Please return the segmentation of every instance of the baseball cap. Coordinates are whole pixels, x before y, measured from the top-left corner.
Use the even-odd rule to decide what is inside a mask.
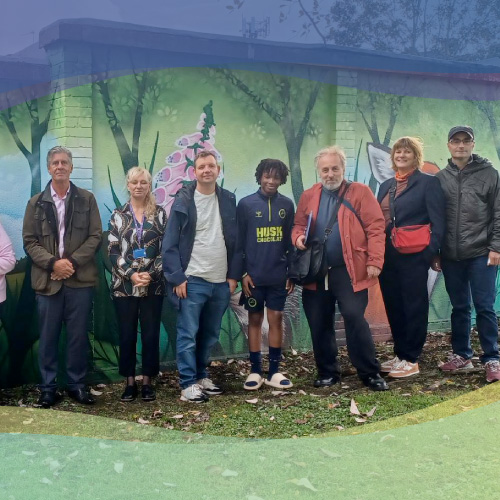
[[[459,125],[461,126],[456,126],[450,129],[449,133],[448,134],[448,141],[456,134],[462,132],[466,133],[470,136],[473,141],[474,139],[474,132],[472,128],[468,126],[464,125]]]

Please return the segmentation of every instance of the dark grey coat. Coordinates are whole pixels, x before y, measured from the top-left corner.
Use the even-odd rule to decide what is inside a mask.
[[[500,253],[500,184],[499,175],[488,159],[473,154],[468,164],[461,170],[449,160],[448,165],[436,175],[439,180],[446,199],[447,228],[441,252],[444,258],[455,260],[462,260],[487,255],[490,250]]]

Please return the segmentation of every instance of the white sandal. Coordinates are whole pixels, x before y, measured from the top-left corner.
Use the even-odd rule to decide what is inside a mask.
[[[278,372],[274,374],[271,378],[271,380],[265,380],[264,383],[269,386],[279,389],[288,389],[293,387],[293,385],[291,381],[282,374]],[[284,380],[290,382],[287,384],[283,384]]]
[[[263,385],[264,381],[264,379],[260,374],[256,373],[250,373],[246,379],[245,383],[244,384],[244,389],[247,390],[252,391],[257,390]],[[252,385],[248,385],[249,383],[253,383]]]

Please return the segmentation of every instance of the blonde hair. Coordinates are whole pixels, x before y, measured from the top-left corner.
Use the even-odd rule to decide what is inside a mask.
[[[422,169],[424,163],[423,156],[423,143],[420,138],[414,137],[405,136],[396,140],[391,150],[391,155],[392,169],[397,172],[397,168],[394,163],[394,158],[396,150],[401,149],[410,149],[414,154],[415,158],[416,168],[420,170]]]
[[[126,182],[127,184],[136,178],[144,175],[149,185],[149,192],[145,200],[145,212],[148,217],[153,216],[156,211],[156,200],[152,192],[152,177],[148,170],[142,167],[136,166],[129,169],[126,176]]]
[[[341,147],[336,145],[332,145],[324,148],[317,152],[314,158],[316,168],[318,167],[318,163],[321,157],[328,155],[337,155],[341,162],[343,168],[345,171],[346,161],[346,155],[344,151]]]

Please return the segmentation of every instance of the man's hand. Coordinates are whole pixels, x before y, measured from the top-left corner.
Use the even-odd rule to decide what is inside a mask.
[[[490,251],[488,257],[488,266],[496,266],[500,265],[500,253],[492,251]]]
[[[247,274],[247,275],[243,277],[241,282],[242,284],[242,289],[244,294],[246,298],[250,297],[252,295],[251,290],[251,288],[255,288],[255,286],[251,277]]]
[[[295,283],[289,279],[287,279],[286,284],[286,289],[288,293],[286,294],[290,295],[293,291],[295,286]]]
[[[134,286],[140,287],[147,286],[148,286],[151,280],[149,274],[146,272],[136,272],[132,274],[131,278],[130,278]]]
[[[367,272],[368,278],[375,278],[379,276],[381,272],[381,269],[375,266],[368,265],[367,268]]]
[[[236,288],[237,284],[237,280],[233,279],[227,279],[228,285],[229,285],[230,293],[233,294]]]
[[[186,281],[181,284],[173,288],[173,292],[181,299],[183,299],[187,298],[187,281]]]
[[[53,270],[51,274],[51,279],[56,280],[63,280],[68,278],[73,275],[75,271],[71,262],[67,259],[59,259],[54,263]]]
[[[441,272],[442,271],[441,264],[441,259],[439,255],[438,255],[434,257],[433,258],[430,265],[431,269],[437,272]]]
[[[296,248],[300,250],[306,250],[307,247],[305,245],[305,235],[301,235],[296,239],[295,244]]]

